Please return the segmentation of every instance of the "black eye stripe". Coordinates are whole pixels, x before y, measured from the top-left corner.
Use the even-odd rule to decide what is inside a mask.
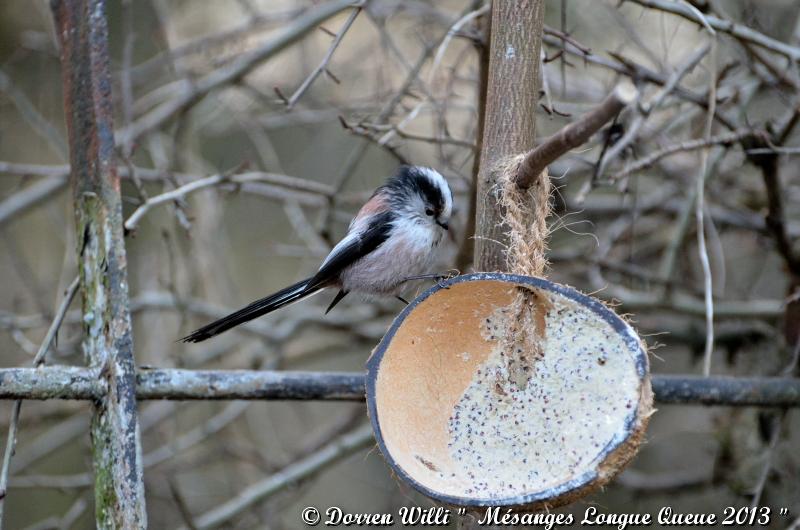
[[[416,194],[420,197],[427,208],[430,207],[437,215],[443,211],[446,205],[446,199],[443,195],[444,191],[436,183],[432,181],[424,171],[419,168],[412,166],[401,166],[395,174],[389,180],[383,188],[389,194],[390,198],[394,198],[402,203],[404,197],[408,197],[409,193]]]
[[[438,186],[434,185],[426,176],[420,175],[416,180],[421,196],[436,209],[441,209],[444,203],[444,199]]]

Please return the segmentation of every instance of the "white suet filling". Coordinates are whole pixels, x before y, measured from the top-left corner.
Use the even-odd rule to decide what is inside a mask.
[[[452,489],[449,494],[481,498],[506,498],[554,488],[596,468],[609,443],[619,441],[628,435],[626,421],[636,411],[641,382],[627,336],[615,331],[612,326],[589,309],[559,294],[547,293],[551,306],[545,317],[544,355],[531,365],[533,376],[524,390],[510,381],[500,337],[505,336],[506,308],[499,308],[484,322],[483,339],[495,343],[494,349],[475,375],[451,414],[448,427],[450,436],[449,453],[455,464],[447,473],[440,472],[438,477]],[[460,357],[467,359],[470,352],[463,352]]]

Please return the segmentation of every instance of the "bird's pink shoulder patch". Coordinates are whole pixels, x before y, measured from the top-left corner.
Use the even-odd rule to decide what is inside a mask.
[[[370,198],[361,208],[355,218],[357,220],[387,211],[389,207],[387,199],[384,194],[379,193]]]

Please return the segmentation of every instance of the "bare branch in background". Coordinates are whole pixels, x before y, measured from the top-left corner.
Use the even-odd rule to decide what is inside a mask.
[[[725,146],[734,144],[748,138],[762,136],[766,133],[762,131],[746,129],[736,131],[729,133],[724,133],[707,138],[701,138],[694,140],[690,140],[671,145],[652,152],[647,155],[629,164],[621,171],[611,176],[610,180],[614,182],[647,168],[651,167],[663,158],[679,152],[685,152],[697,150],[717,145]]]
[[[706,335],[703,366],[703,375],[710,376],[712,359],[714,347],[714,309],[712,275],[710,262],[706,245],[705,212],[705,189],[709,167],[709,157],[710,147],[705,147],[701,152],[700,166],[696,180],[697,190],[695,204],[695,215],[697,231],[698,252],[703,270]],[[704,130],[704,135],[706,142],[710,141],[714,121],[713,116],[716,109],[716,95],[717,75],[716,64],[718,43],[714,35],[711,45],[711,73],[708,92],[709,108]]]
[[[374,440],[371,426],[367,424],[339,437],[334,439],[327,445],[318,451],[291,464],[274,475],[252,485],[243,490],[230,500],[195,518],[195,525],[199,528],[212,528],[234,517],[255,503],[260,502],[285,488],[294,484],[328,467],[359,450],[374,444]]]
[[[58,308],[51,324],[33,360],[33,367],[37,368],[44,363],[48,351],[51,347],[60,328],[68,309],[78,290],[80,278],[76,277],[68,287]],[[3,516],[11,459],[15,452],[19,419],[21,411],[22,400],[14,401],[2,465],[0,469],[0,528],[3,523]]]
[[[139,118],[128,127],[118,132],[118,142],[122,144],[138,140],[140,136],[157,128],[180,113],[184,112],[211,91],[242,78],[261,63],[294,43],[310,31],[318,24],[343,10],[352,4],[352,0],[331,0],[296,20],[278,36],[268,41],[256,49],[235,59],[230,65],[221,68],[194,82],[188,81],[183,86],[179,95]]]
[[[0,92],[6,92],[10,97],[23,117],[42,137],[46,139],[51,148],[64,160],[68,159],[67,146],[65,140],[55,128],[36,108],[34,104],[30,101],[25,92],[16,87],[9,76],[2,70],[0,70]]]
[[[712,15],[702,15],[687,2],[683,3],[669,0],[630,0],[642,6],[667,12],[681,16],[689,20],[728,34],[738,39],[752,43],[785,56],[793,61],[800,61],[800,47],[790,46],[783,42],[773,39],[746,26],[716,17]]]
[[[287,109],[292,109],[307,90],[321,73],[326,71],[336,49],[338,47],[345,35],[352,25],[362,8],[364,1],[354,6],[353,10],[335,37],[328,51],[322,61],[304,81],[286,102]]]
[[[710,46],[706,45],[694,52],[667,80],[663,87],[654,94],[648,101],[641,104],[634,118],[628,126],[625,133],[604,155],[598,164],[596,172],[597,177],[602,177],[608,164],[620,155],[636,138],[642,126],[650,114],[663,103],[666,98],[678,85],[683,77],[689,73],[703,58],[708,53]],[[592,183],[587,183],[578,196],[584,197]]]

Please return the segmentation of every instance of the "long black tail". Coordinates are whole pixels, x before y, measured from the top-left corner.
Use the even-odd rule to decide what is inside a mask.
[[[196,330],[180,340],[184,342],[200,342],[222,333],[234,327],[271,312],[319,291],[324,286],[318,285],[310,287],[311,279],[307,279],[285,288],[271,295],[256,301],[239,310]]]

